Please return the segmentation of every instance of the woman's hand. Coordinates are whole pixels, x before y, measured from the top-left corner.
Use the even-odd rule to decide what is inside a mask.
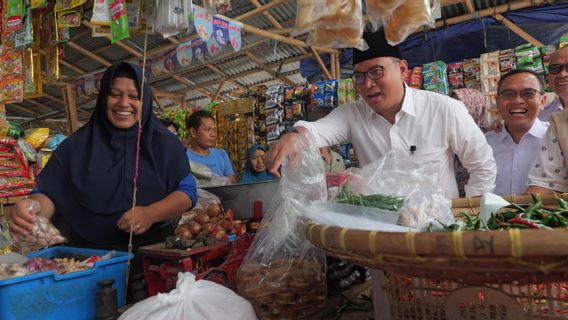
[[[152,225],[155,221],[154,220],[153,212],[148,207],[142,206],[136,206],[135,208],[127,211],[117,222],[118,228],[126,232],[130,232],[132,230],[134,234],[138,235],[142,234],[148,230]]]
[[[32,199],[25,199],[16,203],[12,208],[8,216],[10,230],[13,240],[16,240],[18,238],[24,238],[29,235],[37,218],[41,211],[41,207],[40,202]]]

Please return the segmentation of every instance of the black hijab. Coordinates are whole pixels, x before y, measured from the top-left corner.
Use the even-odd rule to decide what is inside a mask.
[[[107,116],[107,100],[113,79],[131,74],[135,77],[138,89],[142,81],[142,70],[138,66],[124,62],[111,65],[105,72],[102,80],[95,110],[89,122],[63,142],[56,150],[38,177],[39,189],[54,202],[56,209],[56,217],[62,217],[71,230],[89,242],[105,244],[122,242],[128,235],[117,228],[116,221],[132,206],[135,168],[136,147],[138,124],[128,129],[119,129],[113,126]],[[144,84],[144,94],[142,106],[142,128],[140,144],[140,152],[137,199],[137,205],[146,206],[162,199],[177,189],[179,182],[189,174],[190,170],[184,147],[179,140],[166,129],[152,111],[152,95],[147,80]]]

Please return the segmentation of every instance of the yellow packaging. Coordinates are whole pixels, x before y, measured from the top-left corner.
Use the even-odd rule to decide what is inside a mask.
[[[27,142],[32,146],[37,149],[38,148],[48,139],[49,139],[49,132],[50,134],[49,128],[37,128],[30,134],[26,137],[26,142]]]

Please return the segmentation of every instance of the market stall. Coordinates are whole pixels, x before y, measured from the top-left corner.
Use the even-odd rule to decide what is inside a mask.
[[[238,176],[244,170],[248,146],[271,146],[299,120],[312,120],[357,99],[352,79],[341,79],[340,49],[365,46],[361,38],[367,20],[372,25],[385,24],[388,41],[403,44],[407,36],[428,34],[425,28],[442,27],[462,19],[492,15],[530,43],[452,60],[434,59],[414,64],[405,81],[412,87],[447,94],[450,89],[467,87],[481,90],[490,105],[494,105],[498,77],[513,69],[524,68],[546,76],[549,54],[567,41],[557,37],[544,46],[506,18],[508,11],[539,5],[540,1],[517,1],[489,8],[471,1],[441,1],[434,7],[445,12],[438,21],[427,1],[413,7],[405,0],[390,8],[387,1],[366,1],[366,13],[362,1],[325,5],[303,1],[246,2],[246,11],[235,1],[207,1],[199,5],[183,0],[183,8],[172,10],[170,1],[3,1],[1,103],[7,106],[7,118],[0,117],[0,129],[7,131],[41,125],[41,130],[28,130],[27,147],[18,143],[19,134],[0,142],[8,159],[0,172],[11,179],[0,197],[9,202],[11,196],[30,193],[34,182],[30,162],[39,171],[64,137],[46,134],[44,129],[63,131],[57,120],[66,121],[66,134],[74,133],[92,114],[106,66],[124,59],[140,66],[152,83],[154,111],[180,125],[179,137],[187,143],[186,118],[195,110],[206,109],[214,115],[219,147],[226,150]],[[361,265],[388,271],[385,288],[392,317],[399,319],[432,318],[441,319],[500,312],[510,318],[523,317],[562,319],[566,310],[563,251],[543,253],[530,244],[535,239],[564,239],[555,231],[484,231],[478,226],[488,222],[466,215],[456,216],[473,224],[471,230],[432,233],[366,231],[315,221],[299,228],[298,213],[316,200],[356,207],[380,204],[395,212],[403,207],[406,200],[383,194],[363,195],[345,187],[346,175],[327,175],[313,169],[321,165],[321,154],[312,146],[306,146],[309,168],[286,167],[282,183],[274,182],[205,188],[215,195],[201,191],[196,208],[183,214],[176,231],[162,242],[137,249],[144,260],[144,276],[151,298],[125,312],[125,316],[138,317],[144,308],[160,309],[158,293],[176,295],[189,284],[214,282],[234,290],[227,294],[243,309],[262,319],[295,319],[318,316],[329,306],[325,253]],[[113,277],[117,294],[106,306],[123,306],[128,285],[131,252],[88,252],[45,249],[29,256],[32,262],[3,265],[0,293],[7,319],[34,317],[40,310],[18,308],[19,294],[27,289],[56,296],[42,312],[52,317],[94,317],[105,304],[97,305],[100,281]],[[298,61],[312,57],[326,80],[310,84],[298,75]],[[5,226],[0,224],[3,236],[0,248],[14,251]],[[478,270],[494,266],[493,251],[501,253],[498,272],[490,273]],[[530,220],[545,218],[543,214],[563,217],[564,211],[548,208]],[[480,205],[469,199],[467,205],[455,202],[454,209],[468,207],[475,216]],[[541,199],[512,198],[521,210]],[[565,203],[555,198],[543,204],[564,208]],[[467,12],[463,17],[448,17],[450,9]],[[86,304],[69,303],[69,294],[74,296]],[[25,305],[45,303],[33,296]],[[62,242],[56,235],[54,242],[40,243],[40,247]],[[396,229],[410,227],[391,220]],[[179,300],[177,307],[197,302]],[[493,302],[509,298],[505,307]],[[192,279],[177,272],[193,272]],[[495,289],[490,289],[469,286],[481,284]],[[496,122],[489,112],[486,122]],[[116,309],[105,315],[118,316]],[[487,245],[497,240],[502,246]],[[68,288],[81,287],[81,293]],[[348,149],[341,156],[350,158]],[[80,268],[66,268],[67,263]],[[351,268],[346,278],[355,274]]]

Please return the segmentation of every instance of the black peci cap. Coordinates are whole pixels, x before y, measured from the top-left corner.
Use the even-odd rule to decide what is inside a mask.
[[[379,30],[373,33],[369,32],[364,32],[363,37],[367,43],[370,48],[364,51],[353,48],[353,66],[363,61],[375,58],[382,57],[392,57],[402,59],[398,46],[392,46],[388,43],[383,29],[379,29]]]

